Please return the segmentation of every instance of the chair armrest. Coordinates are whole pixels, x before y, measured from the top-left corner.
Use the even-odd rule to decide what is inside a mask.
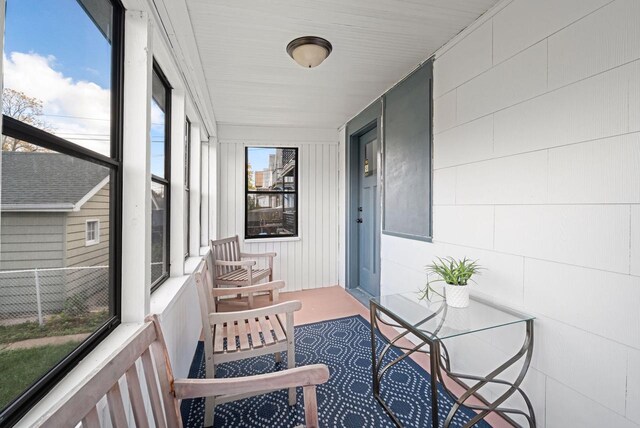
[[[249,258],[264,257],[268,257],[272,258],[278,255],[274,252],[270,252],[268,253],[241,253],[241,258]]]
[[[272,316],[284,313],[292,313],[301,309],[302,305],[300,301],[296,300],[259,308],[240,311],[226,312],[215,312],[209,314],[209,321],[211,325],[248,319],[253,317]]]
[[[330,375],[327,366],[323,364],[315,364],[267,374],[223,379],[175,379],[174,384],[175,394],[178,399],[185,399],[203,397],[242,394],[261,391],[265,392],[301,386],[307,386],[323,384],[328,380]]]
[[[229,261],[215,260],[215,265],[222,266],[231,266],[244,267],[253,266],[257,263],[254,261]]]
[[[285,287],[284,281],[281,280],[277,281],[269,282],[256,285],[239,287],[221,287],[212,289],[212,294],[214,297],[233,296],[240,294],[244,294],[251,293],[268,291],[279,290]]]
[[[269,270],[270,268],[269,280],[273,280],[273,262],[274,258],[277,254],[274,252],[270,252],[266,253],[241,253],[240,256],[242,258],[267,258],[268,260]]]

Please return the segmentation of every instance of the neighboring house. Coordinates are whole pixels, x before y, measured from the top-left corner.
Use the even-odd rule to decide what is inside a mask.
[[[255,188],[258,189],[265,187],[265,181],[266,183],[265,177],[265,173],[266,175],[269,171],[267,170],[263,170],[265,171],[256,171],[254,175],[255,177],[254,181],[255,183]]]
[[[108,268],[76,269],[80,267],[109,266],[109,169],[99,165],[57,153],[2,152],[2,189],[0,197],[0,314],[31,312],[35,299],[36,268],[41,290],[42,305],[49,312],[56,312],[62,308],[66,299],[82,291],[86,299],[108,293]],[[67,268],[54,270],[40,269]]]

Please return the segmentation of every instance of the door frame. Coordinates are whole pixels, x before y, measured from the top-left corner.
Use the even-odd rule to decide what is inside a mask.
[[[345,216],[346,228],[346,249],[345,253],[346,259],[345,279],[347,289],[355,289],[359,287],[358,257],[358,230],[356,220],[359,216],[357,211],[359,192],[359,137],[375,128],[377,129],[378,150],[377,169],[376,175],[380,198],[378,221],[375,228],[377,232],[375,238],[377,243],[374,253],[374,257],[377,262],[378,270],[375,280],[376,297],[380,295],[381,263],[380,245],[381,241],[383,210],[382,202],[383,198],[384,139],[383,124],[383,99],[379,98],[349,122],[346,128],[345,166],[347,187]]]

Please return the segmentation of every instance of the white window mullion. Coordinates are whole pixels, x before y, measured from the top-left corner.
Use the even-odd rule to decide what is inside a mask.
[[[190,216],[190,230],[186,232],[190,233],[190,247],[188,250],[191,256],[198,256],[200,247],[200,211],[201,189],[201,166],[200,155],[201,157],[200,126],[192,122],[191,127],[191,138],[190,145],[191,149],[190,166],[190,208],[189,212]]]
[[[219,193],[218,188],[218,178],[217,173],[218,169],[219,149],[219,142],[216,137],[212,137],[209,139],[208,162],[209,160],[208,171],[209,183],[207,196],[208,198],[208,216],[209,220],[208,235],[210,240],[219,238],[218,233],[219,210],[218,197]]]
[[[184,257],[185,253],[184,224],[185,220],[184,203],[184,196],[185,178],[184,169],[185,149],[184,145],[185,125],[185,96],[181,90],[173,89],[171,93],[171,117],[165,120],[171,120],[171,146],[170,209],[170,276],[184,276]]]
[[[121,296],[122,322],[142,322],[150,309],[151,261],[151,209],[150,136],[151,110],[149,101],[151,97],[152,46],[151,25],[147,13],[142,11],[127,11],[125,17],[125,48],[123,138],[123,205],[122,264],[122,291]]]
[[[209,160],[211,155],[210,152],[210,146],[206,141],[200,142],[201,150],[201,158],[200,162],[201,166],[201,174],[200,178],[201,182],[200,195],[199,219],[201,228],[198,243],[199,241],[201,247],[205,247],[209,245],[209,239],[211,239],[210,228],[211,216],[214,216],[210,209],[209,205],[210,171]]]

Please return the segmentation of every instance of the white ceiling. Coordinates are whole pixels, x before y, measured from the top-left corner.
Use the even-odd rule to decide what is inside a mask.
[[[496,3],[499,0],[186,0],[217,123],[225,124],[338,128]],[[304,69],[290,59],[285,50],[287,43],[297,37],[306,35],[322,36],[333,44],[333,52],[323,64],[313,69]]]

